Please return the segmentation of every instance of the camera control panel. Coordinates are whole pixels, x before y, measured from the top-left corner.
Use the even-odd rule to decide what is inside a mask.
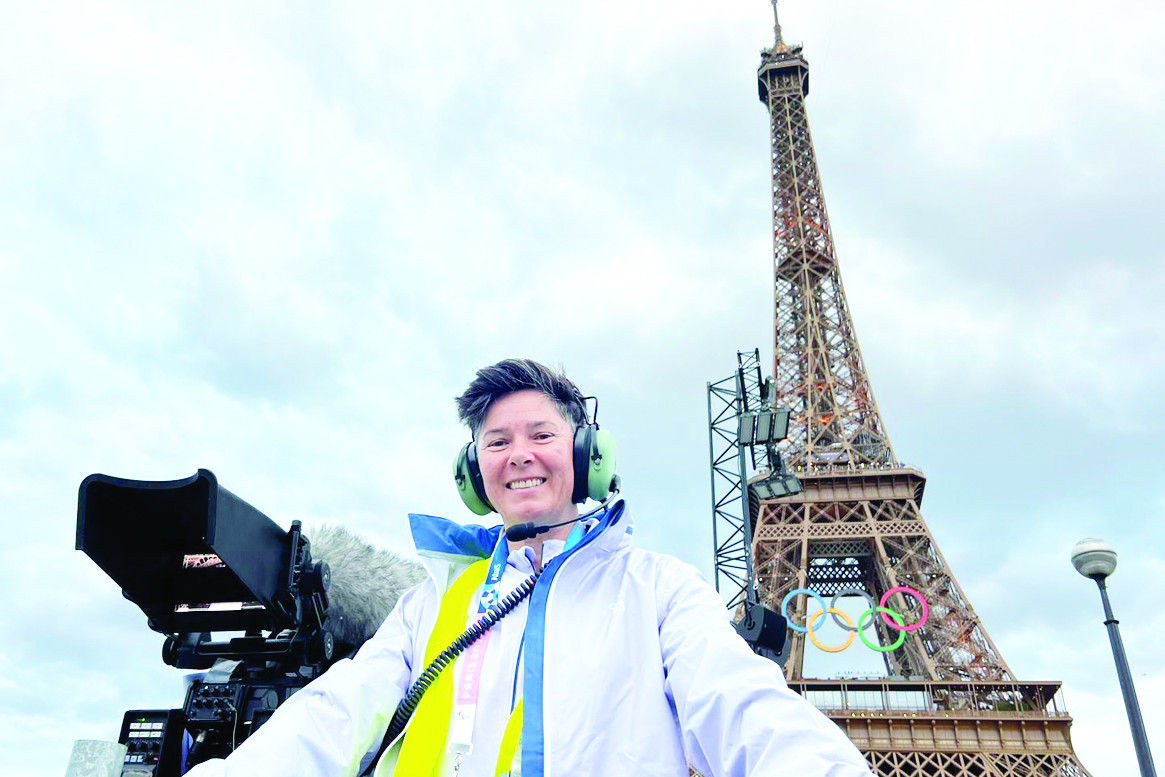
[[[185,712],[187,721],[191,728],[207,729],[212,728],[230,728],[235,726],[244,710],[244,696],[247,686],[241,682],[195,682],[191,688],[185,706]]]
[[[127,749],[120,777],[177,777],[180,773],[179,763],[183,725],[181,710],[131,710],[124,713],[119,740]]]

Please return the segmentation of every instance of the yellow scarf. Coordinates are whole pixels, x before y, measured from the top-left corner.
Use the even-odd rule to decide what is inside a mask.
[[[441,762],[452,713],[454,680],[451,666],[447,665],[423,696],[405,732],[392,777],[436,777]],[[456,578],[442,598],[438,615],[425,649],[424,666],[428,665],[464,631],[467,613],[473,596],[483,584],[490,562],[488,558],[472,564]],[[507,776],[520,739],[522,703],[520,699],[507,721],[494,773],[500,777]],[[376,771],[376,777],[388,777],[380,767],[387,764],[383,758]]]

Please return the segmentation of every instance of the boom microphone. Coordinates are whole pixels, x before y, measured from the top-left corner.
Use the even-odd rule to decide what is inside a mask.
[[[329,602],[327,624],[335,639],[356,649],[371,637],[387,617],[401,595],[426,576],[420,563],[406,559],[392,552],[376,548],[343,527],[320,525],[303,531],[309,539],[313,559],[325,561],[330,569],[331,580],[327,593]]]
[[[555,528],[576,522],[587,516],[582,516],[559,523],[546,525],[539,525],[532,523],[526,523],[520,524],[507,528],[505,532],[506,539],[511,542],[520,542],[531,539],[538,535],[549,531],[553,528]]]
[[[606,509],[609,503],[621,492],[621,479],[616,475],[612,480],[610,493],[597,507],[577,517],[556,524],[540,525],[528,522],[510,527],[505,530],[506,539],[511,542],[520,542],[531,539],[538,535],[549,531],[554,528],[581,521]]]

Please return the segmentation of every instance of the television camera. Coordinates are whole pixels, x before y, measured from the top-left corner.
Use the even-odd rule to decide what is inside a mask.
[[[84,479],[79,490],[76,548],[83,551],[122,588],[123,595],[142,610],[151,629],[165,635],[162,660],[175,668],[205,671],[188,688],[181,710],[128,710],[124,714],[119,741],[128,747],[122,777],[175,777],[201,761],[227,755],[268,719],[279,705],[338,659],[356,651],[359,630],[346,623],[342,606],[329,606],[330,568],[327,562],[312,558],[311,543],[296,520],[287,532],[258,510],[220,485],[212,472],[202,469],[190,478],[171,481],[136,481],[95,474]]]

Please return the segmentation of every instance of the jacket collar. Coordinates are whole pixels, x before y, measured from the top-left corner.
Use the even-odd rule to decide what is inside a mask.
[[[473,562],[490,556],[502,536],[503,525],[485,527],[469,524],[461,524],[442,517],[409,513],[411,532],[418,555],[442,594],[455,577]],[[600,519],[598,536],[583,544],[594,547],[598,552],[611,552],[629,543],[633,525],[623,497],[616,497],[604,511],[594,516]]]

